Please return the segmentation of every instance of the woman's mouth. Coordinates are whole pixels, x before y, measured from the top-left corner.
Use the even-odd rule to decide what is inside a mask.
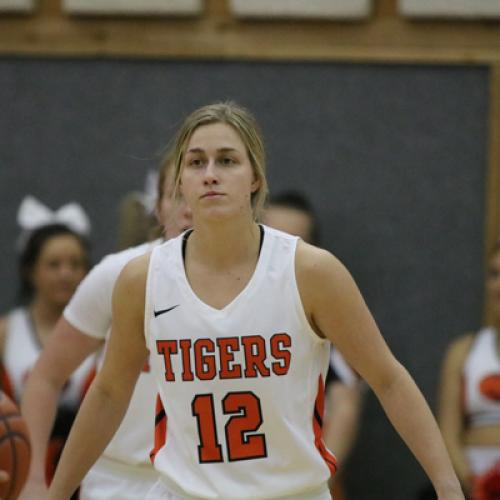
[[[212,191],[206,192],[208,193],[203,194],[201,198],[216,198],[224,196],[224,194],[219,192]]]

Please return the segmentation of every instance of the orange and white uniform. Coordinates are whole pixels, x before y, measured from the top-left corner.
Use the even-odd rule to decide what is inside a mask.
[[[199,300],[189,285],[183,263],[183,235],[154,248],[151,257],[146,290],[145,331],[151,366],[159,393],[157,406],[155,446],[151,456],[161,479],[146,498],[231,500],[286,499],[326,500],[330,498],[326,482],[336,469],[336,459],[325,447],[321,438],[324,388],[330,353],[330,343],[318,337],[309,324],[302,305],[295,277],[295,253],[297,238],[263,226],[263,243],[255,271],[244,290],[220,311]]]
[[[20,403],[25,387],[26,381],[42,350],[41,345],[28,309],[24,307],[19,307],[10,312],[7,317],[7,325],[2,364],[2,388],[15,402]],[[95,362],[94,358],[88,358],[73,374],[63,388],[59,400],[55,423],[52,432],[47,455],[46,468],[46,475],[49,481],[52,477],[65,441],[84,395],[95,373]]]
[[[479,331],[475,337],[463,367],[464,401],[464,409],[467,427],[493,426],[500,426],[500,358],[497,345],[498,335],[494,328],[488,327]],[[500,447],[485,447],[473,446],[467,448],[466,452],[472,472],[477,476],[484,474],[497,465],[500,471]]]
[[[27,309],[23,307],[19,307],[10,312],[7,317],[6,335],[2,363],[5,370],[4,389],[15,401],[20,402],[29,374],[41,353],[42,347],[36,333],[33,322]],[[60,408],[67,408],[75,410],[79,406],[93,374],[95,364],[93,359],[89,357],[75,372],[63,389],[59,402]]]

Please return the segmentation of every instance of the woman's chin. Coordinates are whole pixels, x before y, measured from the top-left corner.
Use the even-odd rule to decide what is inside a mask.
[[[63,292],[59,292],[61,293],[54,294],[54,295],[51,300],[54,305],[58,307],[64,307],[67,305],[71,298],[74,292],[69,293]]]
[[[229,207],[219,206],[211,206],[213,207],[208,207],[204,209],[199,212],[201,218],[208,222],[222,222],[227,219],[229,219],[235,216],[235,210],[231,210]]]

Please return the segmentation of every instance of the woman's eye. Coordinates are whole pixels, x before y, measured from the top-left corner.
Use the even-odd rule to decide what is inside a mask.
[[[48,268],[54,270],[58,268],[60,266],[60,262],[57,260],[50,260],[46,262],[47,269]]]
[[[234,164],[235,162],[232,158],[228,157],[224,157],[226,158],[222,158],[221,163],[226,166],[229,166]]]
[[[192,166],[197,167],[201,166],[203,162],[202,161],[200,158],[194,158],[189,161],[189,165]]]

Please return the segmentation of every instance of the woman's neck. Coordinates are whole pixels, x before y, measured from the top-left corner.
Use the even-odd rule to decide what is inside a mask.
[[[199,262],[209,265],[215,268],[222,268],[247,261],[248,259],[256,260],[258,256],[260,243],[260,231],[258,226],[250,217],[246,220],[228,221],[218,221],[211,224],[204,223],[200,226],[195,225],[193,234],[189,237],[188,253]]]
[[[33,319],[37,326],[44,328],[53,328],[59,319],[65,307],[53,304],[52,304],[39,298],[35,298],[29,307],[30,311],[32,315]]]

